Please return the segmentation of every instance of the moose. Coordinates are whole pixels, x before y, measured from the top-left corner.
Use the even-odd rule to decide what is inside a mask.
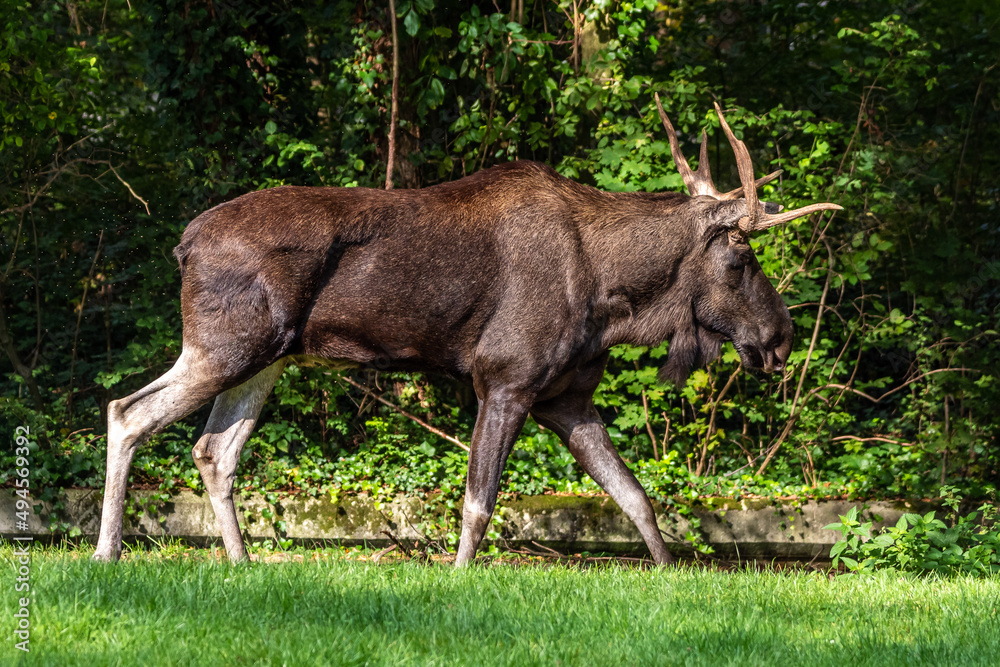
[[[169,371],[139,391],[109,404],[106,484],[96,561],[120,558],[126,486],[133,454],[151,436],[214,398],[206,428],[191,451],[210,498],[230,560],[247,559],[233,500],[233,485],[240,454],[264,403],[286,363],[320,362],[342,369],[379,362],[387,368],[444,373],[471,381],[479,406],[471,443],[456,566],[473,560],[496,504],[502,470],[528,415],[557,434],[576,460],[636,525],[653,559],[661,565],[672,561],[647,495],[614,448],[592,398],[614,345],[651,346],[669,340],[669,355],[659,374],[663,381],[683,382],[695,367],[716,358],[724,341],[732,342],[745,367],[781,372],[792,348],[793,325],[787,306],[762,271],[748,240],[754,232],[823,210],[842,210],[836,204],[820,203],[789,211],[758,199],[757,188],[777,177],[779,171],[755,181],[749,151],[734,135],[717,102],[714,108],[736,157],[741,187],[723,194],[713,184],[703,131],[698,171],[691,171],[657,95],[655,99],[675,163],[690,193],[605,192],[563,177],[548,166],[523,160],[496,166],[452,182],[413,190],[284,186],[245,194],[202,213],[189,224],[174,252],[181,270],[182,353]]]

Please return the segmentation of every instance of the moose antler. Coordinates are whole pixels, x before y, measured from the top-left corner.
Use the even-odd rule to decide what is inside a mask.
[[[753,167],[749,152],[744,143],[736,138],[726,120],[719,105],[715,102],[715,108],[724,131],[735,153],[742,187],[723,193],[719,192],[712,179],[707,152],[706,132],[702,132],[698,170],[692,171],[686,159],[680,150],[674,129],[663,109],[657,93],[653,95],[662,121],[667,132],[674,161],[691,195],[706,195],[721,200],[735,200],[742,194],[747,203],[747,214],[738,221],[739,228],[747,234],[769,228],[821,210],[844,210],[840,206],[830,203],[819,203],[781,213],[769,214],[760,206],[756,190],[779,176],[783,171],[778,170],[759,179],[753,178]]]
[[[760,186],[759,182],[754,180],[752,162],[748,150],[743,141],[737,139],[725,119],[719,104],[715,102],[715,108],[724,131],[735,153],[744,197],[747,202],[747,215],[739,220],[739,227],[747,234],[765,229],[823,210],[844,210],[841,206],[831,203],[819,203],[780,213],[768,214],[759,206],[756,190]]]
[[[674,161],[689,191],[692,196],[705,195],[721,200],[730,200],[737,199],[743,192],[743,186],[725,193],[719,192],[715,186],[712,178],[707,151],[707,134],[702,132],[698,170],[692,172],[685,157],[679,148],[676,133],[669,119],[665,113],[657,93],[653,94],[661,119],[667,132]],[[756,187],[760,187],[776,178],[781,174],[783,170],[778,170],[757,180]]]
[[[661,104],[658,94],[654,93],[654,97],[660,116],[668,135],[672,155],[677,168],[680,173],[689,192],[692,196],[705,195],[718,199],[727,198],[716,189],[711,174],[707,151],[707,135],[703,129],[700,150],[699,166],[696,172],[692,172],[688,162],[680,150],[675,131]]]

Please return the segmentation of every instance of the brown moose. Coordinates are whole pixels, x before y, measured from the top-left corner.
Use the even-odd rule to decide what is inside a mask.
[[[592,399],[613,345],[671,343],[661,377],[681,383],[694,367],[716,357],[724,340],[732,341],[745,366],[780,372],[792,348],[793,326],[788,309],[763,272],[747,240],[753,232],[822,210],[841,209],[826,202],[779,214],[780,206],[759,202],[755,189],[778,174],[755,181],[749,154],[715,106],[736,156],[742,187],[723,195],[713,185],[703,132],[700,167],[693,173],[678,147],[675,132],[656,99],[675,161],[691,196],[680,193],[608,193],[566,179],[545,165],[520,161],[494,167],[453,182],[417,190],[386,191],[360,188],[282,187],[249,193],[204,212],[188,225],[175,252],[182,274],[183,349],[173,368],[149,385],[109,406],[107,475],[100,536],[94,559],[113,560],[120,556],[124,497],[134,450],[152,435],[214,398],[214,407],[193,454],[215,511],[230,559],[247,558],[232,496],[237,463],[264,401],[286,363],[306,356],[346,368],[384,360],[389,368],[441,372],[471,380],[480,406],[471,444],[457,565],[472,561],[494,511],[502,469],[528,415],[558,434],[574,457],[635,523],[657,564],[672,561],[645,492],[614,449]]]

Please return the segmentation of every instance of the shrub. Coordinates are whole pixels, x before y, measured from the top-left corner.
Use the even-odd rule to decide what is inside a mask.
[[[830,524],[824,528],[840,531],[843,537],[830,550],[834,569],[841,563],[851,572],[863,572],[884,568],[891,568],[905,571],[986,574],[1000,572],[1000,526],[997,522],[998,509],[988,502],[966,516],[959,513],[960,498],[950,493],[946,493],[945,504],[951,508],[953,517],[950,525],[937,517],[934,511],[924,514],[904,513],[894,526],[873,532],[871,521],[860,522],[858,507],[853,508],[836,523]]]

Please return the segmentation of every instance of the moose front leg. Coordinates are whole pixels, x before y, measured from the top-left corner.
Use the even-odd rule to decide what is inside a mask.
[[[674,561],[659,530],[653,508],[645,491],[614,448],[606,429],[589,395],[577,394],[561,396],[533,406],[531,412],[538,423],[550,428],[558,434],[576,460],[591,477],[605,490],[637,527],[656,563],[669,564]]]
[[[472,561],[489,525],[496,504],[502,470],[525,421],[531,400],[522,393],[505,389],[496,389],[487,392],[484,400],[480,400],[480,405],[470,450],[466,491],[463,509],[463,525],[455,564],[459,567]]]

